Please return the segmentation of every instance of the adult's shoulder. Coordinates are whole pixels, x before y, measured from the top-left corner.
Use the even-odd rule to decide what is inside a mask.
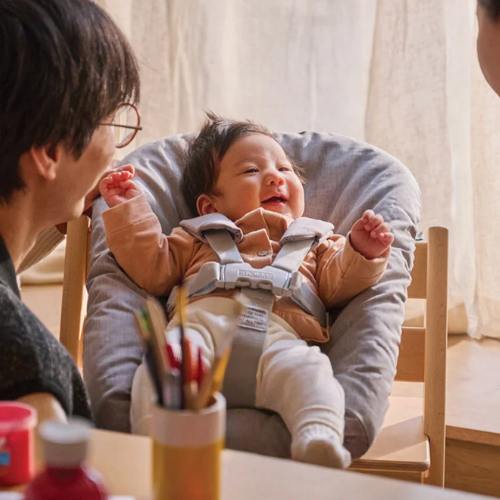
[[[82,416],[91,417],[83,384],[76,368],[70,356],[56,338],[30,310],[10,288],[0,282],[0,399],[14,399],[37,392],[47,392],[54,395],[68,414],[76,413]]]
[[[36,317],[12,290],[0,283],[0,371],[3,375],[0,384],[0,392],[4,398],[6,390],[11,397],[17,396],[15,388],[21,380],[26,381],[48,380],[52,379],[56,369],[67,371],[64,353],[62,347],[57,340]],[[53,360],[58,364],[63,363],[57,369]]]
[[[0,349],[0,354],[7,345],[7,340],[15,340],[15,337],[20,337],[26,332],[27,326],[25,322],[29,317],[19,297],[15,294],[13,290],[0,281],[0,333],[1,331],[0,341],[2,344],[2,349]],[[9,338],[14,336],[14,339]]]
[[[60,346],[57,340],[46,328],[13,291],[2,283],[0,283],[0,340],[2,347],[0,350],[0,356],[6,352],[11,352],[19,347],[23,348],[27,356],[31,355],[31,350],[35,349],[40,350],[53,348]]]

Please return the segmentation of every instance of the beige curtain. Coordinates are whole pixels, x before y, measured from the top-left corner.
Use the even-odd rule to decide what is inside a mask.
[[[197,130],[206,109],[225,115],[256,120],[274,129],[286,131],[313,130],[341,133],[371,142],[402,160],[415,174],[423,193],[422,230],[436,223],[450,228],[451,257],[450,266],[451,329],[477,336],[500,336],[500,219],[500,168],[497,160],[500,154],[500,101],[486,85],[476,63],[475,46],[476,24],[473,0],[99,0],[127,34],[140,60],[143,83],[142,111],[145,128],[136,145],[166,134]]]

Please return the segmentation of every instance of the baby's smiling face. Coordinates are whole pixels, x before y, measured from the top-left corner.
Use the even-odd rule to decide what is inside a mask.
[[[270,136],[256,133],[238,139],[226,152],[219,165],[219,173],[213,194],[201,194],[197,202],[198,210],[201,215],[214,212],[222,213],[232,220],[237,220],[247,213],[259,207],[282,214],[294,219],[303,215],[304,209],[304,192],[302,182],[281,146]]]

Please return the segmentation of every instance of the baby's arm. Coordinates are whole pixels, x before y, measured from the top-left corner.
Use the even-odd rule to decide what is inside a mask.
[[[353,225],[347,239],[340,235],[336,235],[318,248],[317,258],[318,262],[316,275],[320,297],[327,308],[342,305],[353,297],[376,283],[384,272],[390,252],[390,247],[394,239],[388,225],[380,215],[375,215],[373,211],[367,210]]]
[[[145,195],[132,180],[133,171],[113,172],[100,182],[100,191],[110,208],[102,213],[107,245],[118,263],[133,281],[149,293],[155,295],[166,295],[183,278],[192,255],[194,239],[180,228],[175,228],[169,236],[163,234],[159,220],[152,210]]]
[[[105,200],[109,207],[113,207],[122,203],[140,194],[141,191],[137,185],[132,180],[135,174],[134,168],[130,164],[129,168],[118,171],[112,172],[105,176],[99,183],[99,190],[101,195]]]

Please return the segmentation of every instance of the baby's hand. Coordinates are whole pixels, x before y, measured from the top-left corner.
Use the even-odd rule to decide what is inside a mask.
[[[389,227],[381,215],[377,215],[371,210],[366,210],[363,214],[361,218],[356,221],[351,228],[350,237],[350,241],[353,248],[367,259],[373,259],[381,256],[385,253],[392,243],[394,239]]]
[[[140,194],[141,191],[137,185],[131,180],[134,176],[135,172],[132,166],[132,169],[128,168],[112,172],[105,176],[99,183],[99,190],[101,195],[105,200],[109,207],[113,207],[130,199]]]

